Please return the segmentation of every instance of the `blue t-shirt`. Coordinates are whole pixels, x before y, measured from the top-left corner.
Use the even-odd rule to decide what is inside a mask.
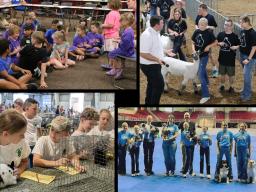
[[[200,140],[199,139],[200,143],[199,141],[201,147],[206,148],[210,146],[211,144],[212,146],[212,141],[209,139],[211,138],[209,134],[206,132],[202,132],[199,137],[201,138],[199,138]]]
[[[245,131],[246,132],[239,131],[238,133],[234,135],[234,139],[236,143],[236,146],[239,147],[244,147],[248,148],[250,145],[250,135]]]
[[[232,132],[231,132],[227,130],[228,131],[221,131],[217,133],[217,140],[218,142],[220,147],[230,147],[231,144],[233,140],[233,136]]]
[[[122,145],[123,146],[127,144],[127,140],[131,138],[133,136],[130,132],[122,130],[122,132],[121,130],[118,134],[118,144]]]
[[[164,139],[163,142],[168,142],[171,137],[175,135],[175,133],[179,131],[178,126],[175,124],[171,124],[173,125],[168,125],[166,130],[168,134],[167,133],[167,137],[165,141]],[[175,140],[172,140],[173,143]]]
[[[53,40],[52,36],[57,30],[52,29],[48,29],[45,34],[45,36],[49,44],[53,45]]]
[[[8,57],[5,59],[1,57],[0,58],[0,72],[5,71],[7,71],[8,74],[13,74],[13,72],[11,68],[12,61],[11,57]]]
[[[144,140],[146,140],[150,142],[153,142],[156,136],[155,137],[154,132],[153,134],[150,130],[150,125],[146,124],[146,126],[143,131],[143,136]]]
[[[184,130],[181,134],[181,139],[184,145],[186,146],[190,146],[194,145],[194,141],[188,138],[190,135],[190,131],[188,130]]]
[[[139,148],[141,144],[143,136],[141,133],[136,134],[135,132],[132,136],[135,140],[134,144],[133,145],[137,148]]]

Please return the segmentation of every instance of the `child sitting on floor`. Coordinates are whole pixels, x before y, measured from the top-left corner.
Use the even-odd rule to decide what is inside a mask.
[[[22,36],[24,32],[24,28],[26,25],[29,26],[27,25],[31,26],[33,31],[35,31],[35,27],[36,28],[34,24],[33,25],[33,21],[32,17],[27,17],[24,24],[22,24],[21,29],[21,34]]]
[[[132,13],[126,13],[121,15],[121,24],[123,29],[124,27],[124,31],[122,35],[121,40],[115,40],[119,43],[120,43],[118,48],[110,52],[108,56],[110,60],[110,64],[111,64],[113,68],[109,71],[105,73],[108,75],[113,76],[117,80],[122,78],[122,74],[123,70],[120,63],[116,59],[118,55],[121,55],[127,57],[131,57],[134,53],[134,32],[131,26],[133,26],[132,25],[134,21],[134,17]]]
[[[11,56],[12,63],[16,64],[18,63],[19,51],[21,50],[19,38],[20,34],[20,28],[18,26],[14,25],[12,25],[9,29],[9,35],[8,39],[10,43],[10,51],[9,56]]]
[[[54,42],[53,41],[52,35],[57,31],[57,26],[59,22],[59,20],[53,20],[51,26],[51,28],[46,31],[45,36],[47,40],[48,44],[48,50],[51,50]]]
[[[104,43],[103,40],[103,36],[99,33],[100,27],[99,23],[96,22],[92,22],[91,27],[91,32],[88,32],[86,36],[87,36],[88,44],[92,46],[92,48],[89,48],[85,51],[91,56],[93,56],[98,57],[101,52],[102,47]]]
[[[14,162],[14,175],[18,177],[19,178],[21,173],[25,171],[28,167],[28,157],[30,153],[30,149],[27,143],[25,142],[24,137],[27,127],[27,122],[23,115],[13,109],[8,109],[0,114],[0,164],[6,164],[10,165]]]
[[[14,25],[18,26],[18,22],[17,19],[11,18],[9,21],[8,25],[6,26],[6,30],[3,34],[3,38],[6,39],[10,38],[9,37],[9,31],[10,27]]]
[[[32,23],[35,27],[35,31],[37,31],[38,27],[40,26],[40,22],[39,21],[36,17],[36,16],[35,12],[29,12],[29,17],[32,18]]]
[[[87,38],[85,32],[85,27],[82,25],[78,25],[77,28],[77,35],[74,37],[73,42],[73,47],[72,45],[69,49],[69,54],[76,57],[77,60],[83,60],[84,58],[85,53],[87,48],[91,48],[91,46],[87,44]]]
[[[58,116],[52,120],[51,124],[50,132],[48,136],[43,136],[39,138],[32,152],[34,154],[33,163],[35,166],[46,167],[53,167],[73,165],[77,171],[83,172],[87,171],[86,170],[85,166],[80,165],[79,156],[75,154],[75,149],[72,143],[67,140],[69,136],[69,132],[71,127],[69,121],[66,117]]]
[[[10,57],[8,57],[9,51],[10,53],[9,45],[9,41],[5,39],[1,39],[0,42],[0,88],[5,89],[25,89],[30,88],[25,84],[31,79],[32,75],[31,72],[29,70],[25,70],[21,68],[14,64],[13,63]],[[19,72],[15,74],[14,72]]]
[[[33,32],[33,30],[32,25],[30,25],[26,24],[23,28],[24,30],[23,34],[23,38],[21,40],[21,44],[20,42],[21,47],[23,47],[27,45],[31,45],[31,35]]]
[[[64,32],[58,31],[53,34],[54,44],[52,53],[50,57],[50,63],[57,69],[64,69],[68,67],[70,65],[75,65],[75,61],[68,59],[68,57],[69,43],[66,41]]]

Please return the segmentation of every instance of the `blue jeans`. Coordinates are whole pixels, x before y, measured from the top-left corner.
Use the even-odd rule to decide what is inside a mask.
[[[125,144],[124,146],[119,145],[118,148],[118,173],[121,174],[126,174],[126,148]]]
[[[207,56],[209,55],[205,56],[201,58],[200,57],[199,70],[199,77],[201,84],[202,95],[203,99],[205,97],[209,97],[209,93],[208,86],[209,82],[207,74],[206,66],[207,66],[209,56]]]
[[[217,161],[216,168],[215,177],[219,176],[220,171],[220,167],[223,156],[225,155],[228,167],[229,167],[229,171],[228,175],[230,179],[231,178],[232,180],[233,176],[232,173],[232,169],[231,158],[230,147],[220,147],[220,152],[217,156]]]
[[[157,15],[157,7],[151,6],[150,11],[150,15],[151,17]]]
[[[186,174],[189,170],[189,174],[192,174],[193,172],[193,159],[194,149],[194,145],[190,145],[192,146],[185,146],[186,150],[186,161],[185,166],[183,172],[183,174]]]
[[[246,147],[238,147],[236,148],[237,152],[237,163],[238,175],[238,179],[245,179],[243,180],[247,179],[247,172],[248,156],[248,148]]]
[[[174,173],[175,171],[175,165],[176,163],[175,156],[177,148],[177,144],[175,142],[167,141],[163,141],[162,146],[164,156],[165,160],[166,172],[172,171],[170,172]]]
[[[134,146],[130,149],[131,163],[131,173],[133,174],[141,172],[139,170],[139,157],[140,147],[136,147]]]
[[[256,59],[253,59],[246,65],[243,64],[242,61],[248,58],[248,55],[247,55],[240,53],[240,61],[243,66],[244,81],[244,85],[243,90],[241,94],[241,98],[244,99],[250,99],[252,94],[252,86],[251,88],[252,83],[251,82],[253,71],[255,68],[256,63]]]

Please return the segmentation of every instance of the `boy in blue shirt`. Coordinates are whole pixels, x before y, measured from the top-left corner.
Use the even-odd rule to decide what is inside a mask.
[[[246,183],[247,179],[247,170],[248,158],[250,157],[251,151],[251,147],[250,149],[251,142],[250,135],[247,133],[246,128],[247,127],[245,123],[241,123],[239,126],[240,129],[238,133],[234,135],[235,145],[235,156],[237,159],[238,177],[238,181],[244,183]]]
[[[131,141],[130,139],[131,143],[129,146],[129,150],[131,158],[131,169],[132,167],[131,175],[134,176],[139,176],[139,157],[140,147],[142,140],[142,135],[139,131],[140,129],[138,125],[135,125],[134,128],[135,133],[132,136]]]
[[[204,161],[204,155],[206,160],[207,178],[210,179],[211,179],[210,170],[210,150],[209,148],[211,144],[212,146],[212,141],[211,136],[207,133],[208,129],[209,128],[205,126],[204,125],[203,130],[199,137],[200,153],[200,177],[204,177],[203,173]]]
[[[45,36],[48,43],[49,49],[51,49],[53,45],[53,40],[52,36],[57,30],[57,26],[59,22],[59,20],[53,20],[51,26],[51,28],[46,31]]]
[[[215,180],[218,181],[218,179],[220,172],[220,168],[223,156],[225,155],[226,159],[229,169],[228,178],[229,176],[229,181],[232,182],[233,178],[232,171],[231,156],[233,144],[233,136],[232,132],[228,131],[228,124],[225,120],[224,122],[223,120],[222,125],[223,130],[218,132],[217,135],[217,161],[215,175]]]
[[[187,176],[187,175],[188,170],[190,174],[193,173],[193,157],[194,145],[196,144],[194,139],[192,139],[196,136],[191,137],[191,133],[189,129],[189,124],[188,122],[184,122],[183,124],[184,130],[181,134],[181,138],[183,145],[184,143],[186,153],[186,157],[185,166],[183,172],[183,177],[186,178]]]
[[[162,135],[163,140],[162,147],[164,155],[165,160],[166,172],[166,176],[173,176],[175,172],[175,165],[176,163],[175,156],[177,148],[176,139],[178,135],[178,131],[179,131],[178,127],[175,123],[174,125],[174,119],[175,119],[174,115],[169,115],[169,118],[167,124],[163,124]]]
[[[153,155],[155,142],[154,141],[157,136],[156,134],[157,130],[157,128],[151,125],[153,118],[151,115],[148,115],[147,118],[147,123],[142,126],[143,130],[143,138],[144,138],[143,142],[144,156],[144,160],[145,172],[147,175],[148,176],[152,175],[155,173],[152,171],[153,159]]]
[[[122,125],[123,130],[118,133],[118,173],[121,175],[126,175],[126,153],[128,142],[128,141],[132,136],[132,134],[128,132],[128,125],[125,121]]]

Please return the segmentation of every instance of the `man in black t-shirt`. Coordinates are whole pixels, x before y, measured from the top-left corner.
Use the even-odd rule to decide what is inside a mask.
[[[157,6],[158,0],[147,0],[146,5],[147,3],[147,7],[150,7],[150,17],[158,15],[157,14]]]
[[[198,16],[196,17],[195,24],[196,29],[198,29],[198,23],[201,18],[206,18],[208,21],[208,29],[213,32],[214,30],[217,26],[217,24],[215,20],[214,16],[208,13],[208,9],[207,5],[203,4],[201,4],[198,9]],[[216,62],[212,55],[210,49],[209,57],[213,66],[212,69],[212,74],[211,76],[215,78],[218,76],[218,70],[216,65],[217,61]]]
[[[162,16],[164,19],[164,26],[161,32],[159,33],[163,34],[166,33],[167,30],[166,29],[167,23],[170,18],[170,16],[171,8],[174,4],[172,0],[158,0],[157,7],[157,14],[158,16]]]
[[[219,60],[219,72],[221,76],[221,82],[220,91],[224,91],[225,89],[225,75],[227,74],[229,77],[229,85],[230,83],[229,93],[234,93],[233,82],[234,84],[235,67],[236,51],[239,47],[240,42],[239,41],[238,36],[234,33],[232,31],[233,25],[233,21],[231,20],[226,20],[224,24],[224,31],[219,33],[217,37],[218,43],[219,47],[220,46],[218,62]]]
[[[183,124],[186,122],[190,123],[189,124],[189,127],[190,135],[195,137],[196,133],[195,123],[190,121],[190,116],[189,112],[186,112],[184,115],[184,121],[179,124],[179,126],[178,126],[181,131],[181,134],[184,130]],[[182,166],[181,173],[183,173],[184,167],[185,169],[186,153],[186,149],[184,143],[181,142],[182,158],[183,165]],[[192,169],[192,172],[189,173],[190,175],[195,176],[195,173],[193,173],[193,165],[192,163],[191,171]],[[191,161],[193,162],[194,150],[194,149],[193,147],[192,154],[192,159]]]
[[[252,92],[252,85],[251,81],[252,77],[252,73],[255,69],[256,61],[256,32],[253,28],[251,24],[250,20],[248,16],[243,16],[245,17],[242,17],[240,22],[242,30],[240,36],[240,56],[241,64],[243,65],[244,69],[244,85],[243,90],[240,97],[243,102],[246,102],[251,100]]]

